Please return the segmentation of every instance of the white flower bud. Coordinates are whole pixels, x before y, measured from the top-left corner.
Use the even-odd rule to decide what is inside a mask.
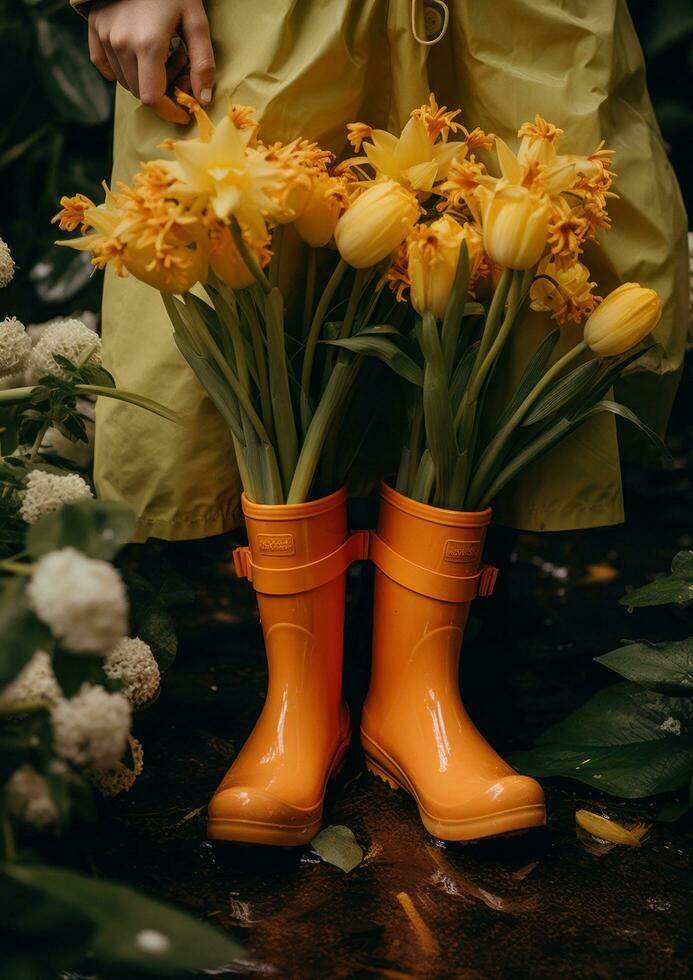
[[[65,373],[54,359],[55,354],[63,356],[76,363],[88,348],[93,348],[87,363],[101,364],[101,341],[97,334],[81,321],[76,319],[68,319],[51,323],[42,334],[31,353],[29,365],[30,379],[35,382],[45,375],[52,374],[63,378]]]
[[[138,638],[123,637],[105,658],[103,670],[110,679],[117,679],[123,682],[121,692],[133,705],[138,706],[152,699],[158,691],[161,676],[158,664],[148,644]]]
[[[39,828],[43,828],[57,824],[59,817],[58,809],[51,795],[47,780],[28,764],[24,764],[12,774],[5,787],[5,799],[8,812],[16,818]]]
[[[62,475],[50,473],[37,469],[30,473],[24,490],[20,493],[21,499],[20,516],[27,524],[34,524],[49,514],[58,510],[64,505],[93,497],[91,490],[85,480],[77,474]]]
[[[31,339],[27,334],[23,324],[16,317],[6,318],[0,322],[0,378],[15,375],[24,370],[28,359],[32,351]]]
[[[46,652],[38,650],[10,683],[0,690],[0,708],[24,702],[36,700],[44,700],[53,702],[62,697],[62,693],[53,671],[51,658]]]
[[[76,696],[57,702],[51,709],[54,749],[59,756],[77,765],[98,769],[113,768],[120,762],[126,747],[131,725],[131,704],[119,693],[109,693],[102,687],[84,683]]]

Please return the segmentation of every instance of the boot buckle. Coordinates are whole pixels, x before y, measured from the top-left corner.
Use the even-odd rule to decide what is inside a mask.
[[[483,564],[479,572],[478,596],[486,596],[491,595],[494,591],[498,575],[498,568],[491,565]]]
[[[245,578],[252,582],[252,563],[250,560],[250,549],[247,545],[235,548],[233,554],[234,569],[238,578]]]

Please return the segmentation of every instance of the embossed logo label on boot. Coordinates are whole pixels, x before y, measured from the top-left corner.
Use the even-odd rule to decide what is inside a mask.
[[[470,542],[450,539],[445,542],[444,556],[444,560],[459,563],[469,563],[477,560],[479,553],[479,544],[476,542]]]
[[[295,546],[293,534],[289,533],[276,534],[258,533],[257,540],[258,549],[261,554],[270,555],[291,556],[295,554]]]

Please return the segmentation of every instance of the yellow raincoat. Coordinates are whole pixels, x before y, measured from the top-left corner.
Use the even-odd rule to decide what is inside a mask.
[[[218,69],[212,118],[218,120],[231,100],[257,107],[266,140],[288,140],[301,133],[339,154],[346,154],[345,123],[357,120],[399,132],[411,109],[425,102],[433,90],[440,103],[462,108],[462,121],[513,140],[519,125],[538,113],[565,129],[564,152],[590,152],[603,138],[615,151],[616,189],[621,197],[610,205],[614,228],[586,257],[602,293],[629,279],[657,289],[665,309],[655,337],[660,346],[625,381],[619,394],[653,425],[665,425],[681,367],[687,312],[688,279],[685,212],[647,94],[642,54],[624,0],[450,0],[448,29],[436,44],[426,46],[427,31],[439,33],[445,3],[399,0],[207,0]],[[132,278],[106,276],[103,315],[104,361],[122,386],[156,398],[187,413],[183,429],[123,403],[102,399],[97,406],[96,485],[102,498],[127,500],[139,513],[138,538],[191,539],[219,533],[241,524],[239,480],[228,431],[173,343],[172,330],[157,292]],[[502,523],[529,530],[580,528],[620,522],[623,516],[618,448],[613,417],[600,416],[589,422],[512,484],[497,503],[496,518]],[[155,147],[174,130],[120,87],[116,99],[113,181],[130,179],[142,160],[162,155]],[[548,323],[546,316],[530,315],[518,335],[503,372],[508,385],[520,371]],[[575,334],[567,329],[564,343],[575,343]]]

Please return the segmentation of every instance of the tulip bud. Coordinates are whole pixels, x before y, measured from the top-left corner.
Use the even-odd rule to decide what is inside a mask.
[[[479,187],[476,192],[481,207],[484,247],[491,260],[506,268],[521,270],[530,268],[538,262],[545,248],[548,234],[549,204],[547,200],[540,197],[521,186],[500,184],[493,192],[485,187]]]
[[[407,251],[411,303],[420,316],[429,311],[438,319],[442,319],[448,304],[455,276],[463,234],[462,226],[450,216],[446,215],[428,225],[415,225]]]
[[[662,308],[660,298],[654,290],[642,287],[636,283],[625,283],[610,293],[589,317],[585,325],[584,340],[595,354],[600,357],[614,356],[624,353],[636,345],[654,330],[661,317]]]
[[[302,239],[309,245],[315,248],[326,246],[333,236],[336,224],[346,205],[346,195],[342,181],[329,177],[318,177],[313,182],[312,189],[302,212],[295,222],[295,228]]]
[[[356,268],[366,268],[374,266],[391,253],[402,242],[420,214],[420,209],[415,196],[393,180],[382,180],[374,184],[358,196],[337,222],[334,233],[337,246],[342,257],[348,264]]]

